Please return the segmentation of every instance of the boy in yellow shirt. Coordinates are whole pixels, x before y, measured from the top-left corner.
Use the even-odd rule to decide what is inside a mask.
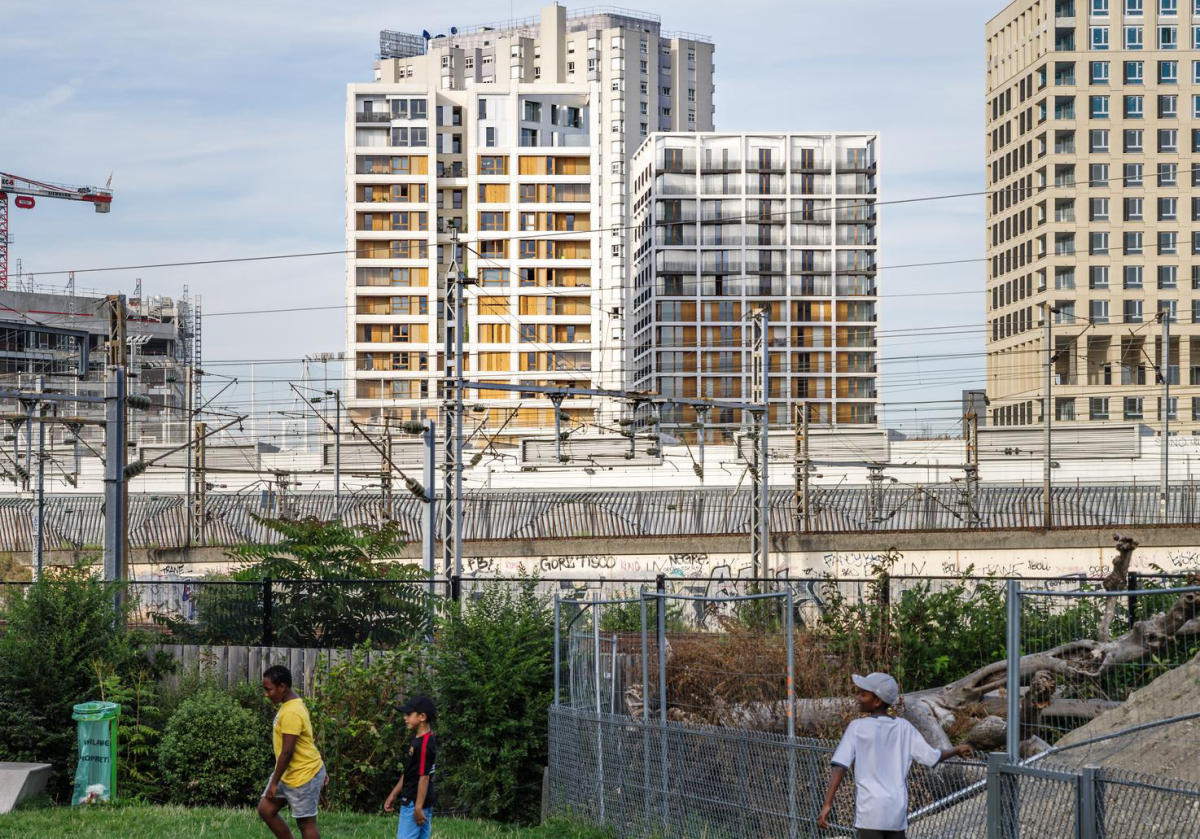
[[[265,696],[278,707],[273,726],[273,742],[276,766],[257,808],[257,812],[278,839],[294,839],[290,829],[279,813],[283,806],[289,806],[300,830],[302,839],[320,839],[317,824],[318,803],[321,790],[328,780],[320,753],[316,748],[310,716],[301,698],[293,691],[290,670],[277,664],[263,673],[262,685]]]

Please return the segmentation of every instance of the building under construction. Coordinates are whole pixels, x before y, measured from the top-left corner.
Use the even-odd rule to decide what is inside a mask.
[[[48,390],[81,395],[103,396],[112,320],[111,307],[103,296],[63,293],[62,289],[0,290],[0,390],[36,391],[43,386]],[[188,438],[186,411],[192,359],[199,356],[196,339],[197,308],[187,299],[136,295],[128,300],[125,333],[129,363],[130,393],[147,397],[152,405],[139,413],[131,435],[143,443],[185,442]],[[19,437],[28,406],[15,399],[0,399],[0,410]],[[74,447],[74,430],[65,423],[47,427],[47,445]],[[102,419],[103,405],[83,405],[69,410],[86,419]],[[99,440],[103,434],[97,426],[84,424],[76,428],[85,441]]]

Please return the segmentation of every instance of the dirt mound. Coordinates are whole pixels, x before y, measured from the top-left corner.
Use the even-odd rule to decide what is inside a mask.
[[[1077,766],[1092,765],[1141,772],[1200,783],[1200,762],[1196,758],[1195,746],[1200,729],[1200,718],[1152,728],[1092,744],[1070,748],[1053,755],[1054,762]],[[1114,734],[1136,726],[1200,711],[1200,654],[1184,664],[1169,671],[1133,694],[1121,705],[1103,713],[1084,726],[1063,737],[1056,745],[1060,747],[1072,746],[1108,734]]]

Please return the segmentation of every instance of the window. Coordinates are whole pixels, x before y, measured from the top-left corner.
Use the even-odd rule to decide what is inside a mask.
[[[1055,419],[1059,421],[1069,421],[1075,419],[1075,398],[1055,398]]]
[[[1160,0],[1159,5],[1159,16],[1178,16],[1178,0]]]
[[[1178,232],[1174,231],[1160,231],[1158,234],[1158,255],[1174,255],[1178,253]]]
[[[1141,231],[1125,231],[1123,235],[1124,245],[1123,251],[1127,255],[1133,255],[1142,254],[1144,250],[1144,233]]]
[[[1124,407],[1123,411],[1125,420],[1139,419],[1143,419],[1143,399],[1140,397],[1124,397],[1123,402]]]
[[[1143,118],[1144,110],[1144,98],[1140,95],[1126,95],[1124,98],[1124,114],[1126,119],[1139,119]]]
[[[1091,198],[1089,202],[1089,211],[1090,220],[1094,221],[1109,220],[1109,198]]]
[[[1178,26],[1174,25],[1158,26],[1158,48],[1164,50],[1173,50],[1178,48]]]
[[[1139,152],[1143,151],[1143,129],[1125,129],[1123,133],[1123,150],[1126,152]]]
[[[1091,15],[1095,17],[1109,17],[1109,0],[1091,0],[1090,4],[1091,8]]]
[[[1107,119],[1109,115],[1109,96],[1104,95],[1090,97],[1090,116],[1094,119]]]
[[[1200,118],[1200,95],[1192,95],[1192,113],[1194,118]],[[1195,131],[1193,131],[1193,150],[1196,150],[1196,144],[1195,140],[1196,136]]]
[[[648,63],[646,60],[642,60],[639,62],[640,66],[640,72],[645,75],[648,71]]]
[[[1128,85],[1140,85],[1144,83],[1143,68],[1144,66],[1142,61],[1126,61],[1124,64],[1124,82]]]
[[[1089,419],[1094,420],[1109,420],[1108,397],[1089,397]]]
[[[1161,153],[1174,152],[1178,152],[1178,131],[1175,129],[1159,129],[1157,133],[1158,139],[1158,151]]]
[[[1094,129],[1089,131],[1089,150],[1092,152],[1109,152],[1109,131],[1106,129]]]
[[[1174,118],[1178,116],[1178,96],[1171,94],[1158,96],[1158,116],[1161,118]]]
[[[525,239],[519,241],[519,258],[524,259],[537,258],[537,241]]]
[[[1192,255],[1200,254],[1200,231],[1192,231]]]
[[[1143,267],[1138,265],[1127,265],[1123,267],[1123,289],[1139,289],[1143,288]]]
[[[486,287],[494,287],[507,285],[507,280],[504,275],[504,269],[500,268],[482,268],[480,271],[480,280],[482,285]]]
[[[1139,323],[1143,322],[1143,300],[1125,300],[1123,303],[1123,321],[1126,323]]]
[[[525,121],[532,122],[541,122],[541,103],[536,101],[526,100],[524,103],[524,112],[523,117]]]
[[[1109,266],[1091,266],[1089,269],[1089,288],[1094,289],[1107,289],[1109,286]]]
[[[1158,64],[1158,80],[1160,84],[1178,84],[1178,61],[1160,61]]]
[[[661,95],[669,97],[671,94],[671,88],[664,86],[665,87],[660,87],[660,91]]]
[[[1178,286],[1178,266],[1170,265],[1158,266],[1158,289],[1165,290],[1176,289]]]
[[[1109,234],[1106,232],[1096,232],[1094,231],[1089,234],[1089,253],[1093,255],[1102,255],[1108,253],[1109,245]]]
[[[1144,0],[1125,0],[1125,16],[1134,16],[1141,17],[1144,13]]]
[[[648,82],[643,80],[640,84],[640,92],[643,96],[648,94]]]
[[[1141,163],[1126,163],[1123,167],[1123,182],[1126,187],[1135,186],[1142,186],[1143,182],[1143,171],[1144,165]]]
[[[481,97],[478,101],[478,118],[482,120],[488,118],[487,100]]]
[[[1157,180],[1158,186],[1177,186],[1177,180],[1178,164],[1174,163],[1159,163],[1157,166]]]
[[[485,147],[495,147],[497,138],[495,126],[485,126]]]
[[[1160,197],[1158,200],[1158,219],[1161,221],[1174,221],[1178,219],[1178,198],[1174,197]]]
[[[1124,200],[1124,217],[1126,221],[1139,221],[1143,220],[1143,203],[1144,199],[1139,197],[1126,197]]]
[[[1140,26],[1126,26],[1124,30],[1125,46],[1126,50],[1139,50],[1143,49],[1143,28]]]
[[[1109,47],[1109,28],[1106,26],[1094,26],[1090,28],[1090,48],[1093,50],[1107,50]]]
[[[1089,164],[1089,186],[1094,187],[1104,187],[1108,185],[1108,164],[1098,163]]]

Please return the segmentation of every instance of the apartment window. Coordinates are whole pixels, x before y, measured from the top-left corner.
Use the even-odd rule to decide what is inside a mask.
[[[1178,48],[1178,26],[1174,25],[1158,26],[1158,48],[1164,50],[1173,50]]]
[[[1178,61],[1160,61],[1158,64],[1158,80],[1160,84],[1178,84]]]
[[[1192,113],[1194,118],[1200,118],[1200,95],[1192,95]],[[1196,138],[1197,136],[1195,130],[1193,130],[1193,150],[1196,151]]]
[[[1168,95],[1158,95],[1158,116],[1161,118],[1174,118],[1178,116],[1178,96],[1173,94]]]
[[[1144,199],[1139,197],[1126,197],[1124,200],[1124,217],[1126,221],[1139,221],[1143,220],[1144,214]]]
[[[1125,323],[1139,323],[1143,322],[1143,300],[1125,300],[1123,303],[1123,319]]]
[[[639,63],[640,67],[640,72],[645,75],[648,71],[648,62],[645,60],[641,60]]]
[[[1159,0],[1159,16],[1178,16],[1178,0]]]
[[[1070,267],[1059,266],[1055,268],[1055,290],[1073,290],[1075,287],[1075,280],[1074,269]]]
[[[1094,17],[1109,17],[1109,0],[1090,0],[1091,14]]]
[[[567,74],[574,74],[575,70],[575,62],[570,60],[567,64]]]
[[[497,137],[496,128],[492,126],[485,126],[485,147],[495,147],[497,143]]]
[[[1158,151],[1162,153],[1178,152],[1178,130],[1174,129],[1159,129],[1157,133],[1158,141]]]
[[[1157,268],[1158,282],[1158,288],[1161,290],[1169,290],[1178,288],[1178,266],[1170,265],[1162,265]]]
[[[1143,288],[1143,267],[1139,265],[1127,265],[1123,267],[1123,288],[1128,290],[1133,289],[1139,289]]]
[[[1192,30],[1192,49],[1200,49],[1200,25],[1193,25]]]
[[[1094,221],[1109,220],[1109,198],[1091,198],[1089,201],[1089,214],[1090,220]]]
[[[1160,231],[1158,234],[1158,255],[1174,255],[1178,253],[1178,231]]]
[[[1109,62],[1094,61],[1090,63],[1090,84],[1108,84],[1109,78]]]
[[[488,118],[488,101],[483,98],[478,98],[478,118],[482,120]]]
[[[1090,266],[1089,271],[1089,287],[1092,289],[1107,289],[1109,286],[1109,266],[1102,266]]]
[[[1158,186],[1177,186],[1178,163],[1159,163],[1157,166],[1157,180]]]
[[[1123,165],[1123,182],[1126,187],[1139,186],[1143,186],[1143,175],[1144,165],[1141,163],[1127,163]]]
[[[1094,187],[1104,187],[1108,185],[1108,164],[1098,163],[1089,164],[1089,186]]]
[[[643,95],[648,95],[648,82],[643,80],[640,84],[640,93]]]
[[[1107,397],[1089,397],[1089,419],[1094,420],[1109,420],[1109,410],[1108,405],[1109,401]]]
[[[1106,232],[1091,232],[1089,235],[1089,254],[1096,255],[1107,254],[1109,247],[1109,234]]]
[[[1109,322],[1109,300],[1093,300],[1089,302],[1089,319],[1092,324],[1104,324]]]
[[[671,88],[666,86],[662,86],[664,87],[660,87],[660,94],[667,97],[671,96]]]
[[[1093,50],[1108,50],[1109,46],[1109,28],[1106,26],[1094,26],[1090,28],[1090,48]]]
[[[1142,254],[1144,250],[1144,233],[1140,231],[1125,231],[1123,235],[1124,245],[1124,253],[1127,255],[1133,255]]]
[[[1109,131],[1106,129],[1093,129],[1089,131],[1089,148],[1091,152],[1109,152]]]
[[[1143,129],[1125,129],[1123,132],[1123,150],[1126,152],[1140,152],[1144,150],[1143,141]]]
[[[1161,221],[1176,221],[1178,218],[1178,197],[1160,197],[1158,200],[1158,219]]]
[[[1124,114],[1127,119],[1141,119],[1144,115],[1144,97],[1141,95],[1126,95],[1124,98]]]
[[[1124,82],[1128,85],[1140,85],[1144,83],[1144,65],[1142,61],[1126,61],[1124,64]]]
[[[644,101],[640,103],[640,112],[643,116],[648,114],[648,103]]]
[[[589,58],[587,62],[587,68],[589,73],[594,73],[597,69],[597,59],[593,58]]]
[[[1123,401],[1123,415],[1125,420],[1139,420],[1143,418],[1143,399],[1140,397],[1125,397]]]
[[[1096,95],[1090,97],[1090,116],[1094,119],[1107,119],[1109,115],[1109,96],[1105,95]]]
[[[1125,0],[1125,16],[1134,16],[1141,17],[1144,13],[1144,0]]]
[[[1192,255],[1200,254],[1200,231],[1192,231]]]
[[[527,100],[524,103],[524,112],[523,117],[525,121],[532,122],[541,122],[541,113],[542,115],[541,103],[537,101]]]
[[[1200,197],[1192,197],[1192,221],[1200,221]]]
[[[537,240],[532,240],[524,239],[519,241],[519,258],[524,259],[537,258]]]
[[[1125,46],[1126,50],[1139,50],[1143,49],[1143,26],[1126,26],[1124,30]]]
[[[689,102],[696,102],[696,90],[692,88],[689,88],[687,97]]]
[[[1055,418],[1059,421],[1070,421],[1075,419],[1075,398],[1055,398]]]

